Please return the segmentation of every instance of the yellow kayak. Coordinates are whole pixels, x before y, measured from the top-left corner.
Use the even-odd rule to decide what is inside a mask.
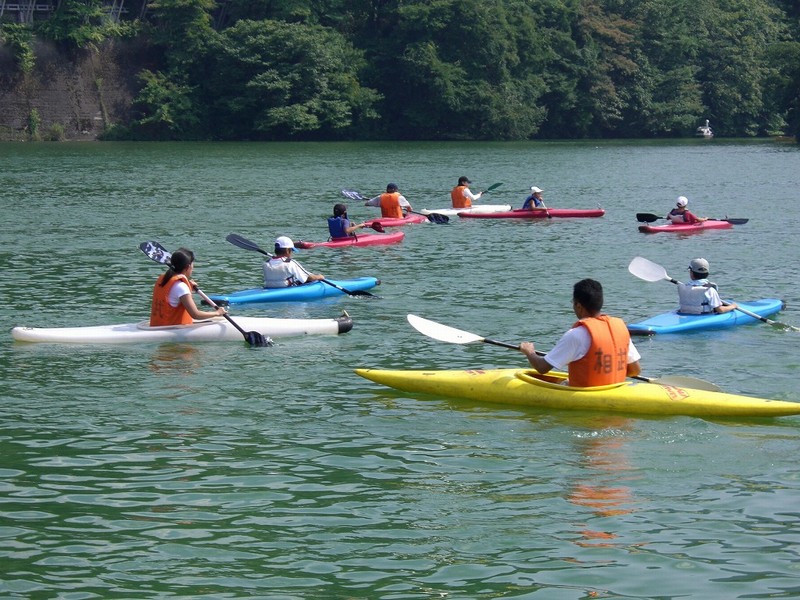
[[[519,369],[466,370],[400,370],[356,369],[356,374],[380,384],[405,391],[496,403],[519,405],[541,408],[661,415],[683,415],[703,417],[773,417],[800,414],[800,403],[785,401],[755,398],[726,393],[635,381],[589,388],[576,388],[563,385],[567,374],[554,372],[542,376],[534,370]]]

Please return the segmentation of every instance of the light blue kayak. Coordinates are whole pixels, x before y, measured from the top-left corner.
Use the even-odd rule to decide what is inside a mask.
[[[721,314],[713,313],[700,315],[680,314],[676,309],[650,318],[637,323],[628,324],[628,329],[632,335],[652,335],[658,333],[677,333],[724,328],[758,322],[758,319],[739,310],[735,310]],[[736,302],[738,306],[761,317],[766,317],[778,312],[784,308],[785,304],[782,300],[769,298],[747,302]]]
[[[281,288],[256,288],[239,291],[226,295],[220,295],[208,294],[215,303],[223,305],[251,303],[284,302],[306,302],[328,297],[346,295],[342,290],[322,281],[317,281],[303,285]],[[330,283],[352,292],[364,291],[372,288],[379,284],[379,280],[373,277],[361,277],[351,279],[337,280],[327,279]]]

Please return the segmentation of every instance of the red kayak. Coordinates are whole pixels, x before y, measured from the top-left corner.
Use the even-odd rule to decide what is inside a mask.
[[[386,245],[395,244],[401,242],[405,234],[401,231],[381,234],[361,234],[345,238],[335,239],[324,242],[314,242],[300,241],[296,243],[297,248],[308,249],[316,247],[328,247],[332,248],[358,246],[365,246]]]
[[[543,219],[550,218],[601,217],[606,213],[602,208],[592,209],[571,209],[549,208],[547,209],[517,209],[503,212],[485,213],[463,212],[457,213],[460,218],[487,219]]]
[[[640,232],[647,233],[669,232],[670,233],[693,233],[703,231],[709,229],[729,229],[733,227],[731,223],[725,220],[707,220],[701,222],[689,224],[684,223],[660,225],[656,226],[652,225],[640,225],[638,228]]]
[[[425,222],[429,221],[428,216],[414,213],[411,213],[402,218],[383,217],[374,219],[365,220],[365,222],[369,228],[372,224],[377,223],[384,227],[395,227]]]

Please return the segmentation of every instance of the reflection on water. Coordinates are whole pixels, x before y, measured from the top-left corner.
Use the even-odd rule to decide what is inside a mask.
[[[609,526],[614,524],[612,517],[617,517],[634,512],[639,501],[634,497],[630,483],[639,478],[635,469],[631,466],[629,455],[630,449],[626,439],[626,433],[630,430],[631,420],[621,417],[603,417],[597,419],[597,429],[588,432],[577,442],[581,451],[584,475],[576,479],[569,491],[567,498],[573,504],[588,508],[596,518],[603,519],[602,524],[606,530],[591,529],[588,522],[576,524],[583,539],[578,540],[574,543],[583,546],[611,546],[617,535]]]

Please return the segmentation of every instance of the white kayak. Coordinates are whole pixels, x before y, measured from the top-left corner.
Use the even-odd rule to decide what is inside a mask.
[[[425,209],[420,210],[419,212],[426,215],[435,213],[447,216],[455,216],[459,213],[476,214],[489,214],[497,212],[507,212],[511,210],[511,205],[496,205],[486,204],[484,205],[474,205],[469,208],[459,208]]]
[[[244,341],[243,334],[222,316],[186,325],[150,327],[148,321],[111,325],[54,328],[14,327],[10,333],[15,340],[25,342],[101,344],[188,342]],[[255,331],[266,337],[277,338],[318,334],[334,335],[349,332],[353,325],[352,320],[347,314],[336,318],[326,319],[296,319],[236,316],[233,320],[246,332]]]

